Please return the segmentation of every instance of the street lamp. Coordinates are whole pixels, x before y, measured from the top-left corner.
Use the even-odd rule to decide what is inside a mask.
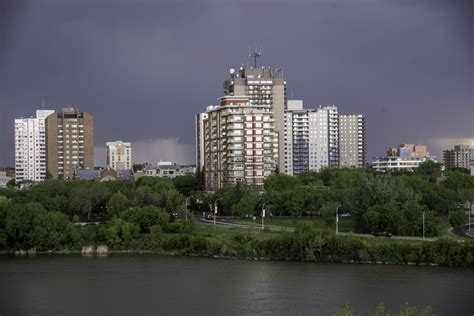
[[[216,222],[217,212],[218,212],[217,201],[221,200],[223,198],[219,198],[215,200],[214,205],[214,210],[213,223],[215,226]]]
[[[339,208],[343,205],[338,205],[338,207],[336,209],[336,236],[338,233],[338,220],[339,222],[338,212]]]
[[[266,203],[267,202],[263,202],[262,207],[262,224],[261,226],[262,230],[264,229],[264,225],[265,211],[264,207]]]
[[[188,210],[188,200],[192,197],[187,197],[185,201],[185,219],[187,222],[188,218],[187,216]]]
[[[423,210],[423,240],[425,240],[425,210]]]

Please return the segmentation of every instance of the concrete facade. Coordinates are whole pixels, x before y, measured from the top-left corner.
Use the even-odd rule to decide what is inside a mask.
[[[106,142],[107,162],[106,160],[107,166],[115,170],[132,170],[132,150],[130,142],[116,141],[114,142]]]
[[[45,179],[47,170],[46,161],[46,135],[45,118],[55,112],[52,110],[36,110],[36,118],[25,118],[15,119],[14,125],[15,143],[15,159],[16,181],[42,181]]]
[[[275,131],[272,107],[270,103],[258,105],[250,102],[250,96],[225,96],[220,99],[220,106],[208,106],[207,117],[204,121],[204,174],[206,190],[216,190],[227,184],[235,184],[240,181],[263,188],[264,179],[275,172],[278,158],[278,135]]]
[[[46,119],[46,141],[47,169],[53,178],[69,179],[73,179],[75,169],[93,169],[94,165],[94,160],[93,117],[89,113],[81,112],[77,109],[72,107],[62,108],[60,112],[49,115]]]
[[[284,150],[284,120],[286,105],[286,82],[283,77],[283,72],[281,68],[262,67],[260,68],[247,67],[247,68],[242,67],[237,71],[230,69],[230,78],[224,81],[224,95],[233,96],[240,96],[244,95],[249,97],[249,102],[253,105],[266,106],[270,106],[273,112],[274,126],[274,130],[277,134],[279,150],[278,155],[277,167],[280,172],[283,172],[285,159]]]
[[[363,115],[358,114],[354,115],[339,115],[339,161],[340,167],[359,168],[365,167],[366,163],[366,142],[365,119]]]
[[[431,156],[426,146],[422,145],[406,144],[402,144],[397,147],[389,148],[386,157],[375,158],[372,164],[372,168],[379,172],[396,171],[412,171],[418,167],[422,163],[429,160],[436,162],[436,156]]]
[[[453,149],[443,150],[443,163],[446,169],[461,168],[470,169],[471,163],[474,159],[474,150],[469,147],[469,145],[465,145],[459,144],[461,145],[455,145]]]
[[[203,170],[204,164],[204,120],[207,119],[207,113],[199,113],[198,115],[197,113],[195,120],[196,142],[196,167],[201,171]]]
[[[296,175],[305,171],[318,171],[325,167],[339,165],[339,123],[337,107],[333,105],[329,106],[321,106],[316,109],[303,109],[303,102],[300,100],[288,100],[288,109],[285,113],[284,156],[284,173],[290,175]]]

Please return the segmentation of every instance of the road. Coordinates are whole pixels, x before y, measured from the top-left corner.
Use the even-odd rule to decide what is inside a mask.
[[[219,217],[216,221],[216,225],[220,225],[226,227],[235,227],[247,229],[261,229],[261,225],[255,224],[251,224],[235,223],[228,219],[219,219]],[[421,237],[405,236],[392,236],[391,239],[402,240],[425,241],[434,241],[438,239],[438,237],[425,237],[425,240]],[[294,232],[295,228],[278,226],[269,225],[265,225],[265,228],[274,231],[279,231]],[[385,238],[383,237],[376,237],[371,234],[365,234],[351,233],[339,232],[338,235],[350,235],[365,238]],[[201,223],[210,224],[214,224],[213,220],[209,220],[201,218],[197,218]]]
[[[449,230],[449,234],[455,237],[460,237],[474,240],[474,237],[472,235],[474,235],[474,224],[471,224],[471,231],[471,235],[469,235],[467,233],[469,226],[469,224],[465,224],[461,229],[452,229],[452,228]]]

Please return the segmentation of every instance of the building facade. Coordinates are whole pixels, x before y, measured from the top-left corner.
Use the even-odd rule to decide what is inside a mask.
[[[465,145],[459,144],[461,145],[455,145],[453,149],[443,150],[443,163],[446,169],[461,168],[470,169],[471,163],[474,159],[474,150],[469,147],[469,145]]]
[[[339,120],[337,107],[333,105],[329,106],[321,106],[316,109],[304,109],[302,100],[288,100],[288,108],[285,112],[284,155],[284,173],[290,175],[296,175],[305,171],[318,171],[325,167],[339,165]]]
[[[207,117],[204,121],[204,177],[206,190],[216,190],[227,184],[235,184],[239,182],[243,182],[263,188],[264,179],[275,172],[277,166],[278,152],[278,135],[275,131],[275,125],[271,104],[252,104],[249,96],[225,96],[220,99],[220,105],[207,107]]]
[[[237,71],[230,69],[230,78],[224,81],[224,95],[229,96],[248,96],[250,104],[260,106],[269,106],[273,112],[274,126],[274,131],[277,133],[279,149],[277,165],[278,170],[283,172],[285,159],[284,150],[284,120],[286,104],[286,82],[283,77],[283,72],[281,68],[262,67],[260,68],[247,67],[247,68],[242,67]]]
[[[207,119],[207,113],[200,113],[196,115],[195,121],[196,143],[196,167],[201,171],[203,170],[204,164],[204,136],[203,138],[204,132],[204,120]]]
[[[396,171],[412,171],[418,167],[422,163],[429,160],[436,162],[436,157],[430,155],[426,146],[422,145],[406,144],[402,144],[397,147],[389,148],[385,157],[375,158],[372,164],[373,169],[379,172]]]
[[[46,141],[47,169],[53,178],[69,179],[73,179],[75,169],[93,169],[94,163],[93,117],[89,113],[81,112],[77,109],[72,107],[62,108],[60,112],[49,115],[46,119]]]
[[[340,167],[357,168],[363,168],[366,164],[366,144],[365,121],[365,116],[358,114],[354,115],[339,115],[339,163]]]
[[[15,143],[15,169],[16,171],[15,178],[17,182],[26,181],[42,181],[45,179],[47,171],[46,152],[46,134],[45,121],[46,117],[54,113],[54,110],[36,110],[36,118],[25,118],[15,119],[14,125]]]
[[[115,170],[132,170],[132,150],[130,142],[116,141],[114,142],[106,142],[107,162],[106,160],[107,166]]]

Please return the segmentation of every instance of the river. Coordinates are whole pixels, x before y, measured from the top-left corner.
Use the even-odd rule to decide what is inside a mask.
[[[438,315],[474,315],[474,271],[469,269],[453,268],[350,264],[327,264],[292,262],[255,261],[149,255],[116,255],[103,257],[55,256],[42,256],[31,258],[0,257],[0,315],[215,315],[246,315],[250,314],[297,315],[329,315],[339,306],[348,303],[365,313],[381,301],[393,310],[405,302],[421,307],[431,305]]]

